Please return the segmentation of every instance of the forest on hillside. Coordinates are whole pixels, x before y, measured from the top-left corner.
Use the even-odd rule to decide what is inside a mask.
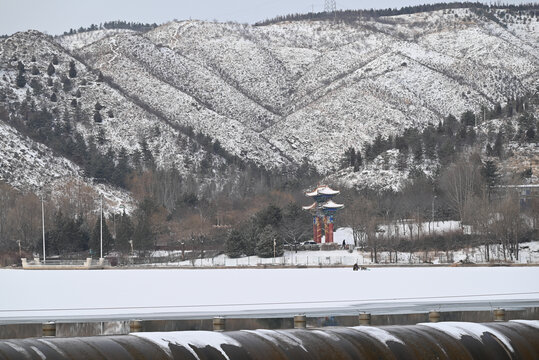
[[[512,176],[502,173],[499,164],[512,155],[508,143],[536,143],[537,120],[533,116],[537,100],[535,95],[511,100],[503,107],[498,105],[479,114],[468,111],[457,118],[451,114],[438,124],[426,127],[423,131],[408,129],[400,136],[386,138],[378,137],[362,149],[348,148],[339,166],[357,171],[388,150],[397,149],[401,157],[398,166],[409,170],[409,179],[400,191],[378,191],[370,189],[342,189],[337,201],[345,204],[345,209],[337,217],[337,226],[352,227],[356,246],[371,252],[375,262],[380,251],[412,251],[433,249],[447,251],[473,246],[500,244],[507,259],[518,258],[518,243],[538,239],[539,198],[531,197],[523,203],[518,190],[509,186],[524,183],[534,175],[531,168]],[[308,202],[303,193],[324,179],[307,165],[292,173],[270,172],[255,166],[243,165],[237,176],[229,178],[222,184],[209,184],[195,176],[182,177],[175,169],[158,169],[152,161],[133,162],[126,159],[124,171],[107,180],[127,189],[136,201],[136,207],[129,212],[106,212],[103,233],[105,253],[130,254],[134,249],[140,257],[147,257],[153,249],[189,249],[198,253],[210,250],[224,252],[233,257],[246,255],[273,256],[273,239],[277,240],[279,255],[286,245],[292,247],[312,236],[311,217],[300,208]],[[42,193],[48,254],[66,257],[96,257],[99,241],[99,196],[87,185],[72,180],[59,194]],[[0,183],[0,246],[3,253],[30,256],[41,249],[41,199],[35,194],[21,192],[7,184]],[[459,230],[446,235],[420,233],[418,223],[452,219],[472,227],[471,235]],[[477,123],[502,118],[506,125],[490,135],[476,134]],[[401,223],[410,227],[408,234],[380,233],[381,226]],[[433,177],[421,171],[421,163],[430,161],[439,163]]]

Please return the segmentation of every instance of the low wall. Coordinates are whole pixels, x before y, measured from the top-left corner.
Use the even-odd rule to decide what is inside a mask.
[[[67,337],[128,334],[130,330],[129,321],[106,321],[96,322],[56,323],[56,337]],[[141,331],[146,332],[171,331],[202,330],[212,331],[213,327],[212,319],[185,319],[171,320],[141,320]],[[225,330],[283,329],[289,329],[294,327],[294,318],[225,318]],[[412,325],[429,321],[429,313],[416,313],[414,314],[402,314],[380,315],[374,314],[370,316],[370,324],[374,326],[403,325]],[[42,337],[42,323],[26,324],[0,324],[0,339]],[[494,311],[453,311],[451,312],[440,312],[440,321],[456,321],[480,323],[495,321]],[[324,317],[307,317],[306,327],[347,326],[359,326],[359,316],[326,316]],[[507,310],[503,320],[507,321],[516,319],[531,320],[539,320],[539,307],[533,307],[520,310]]]

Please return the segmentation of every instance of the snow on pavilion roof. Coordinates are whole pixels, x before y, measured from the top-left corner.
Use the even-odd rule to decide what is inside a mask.
[[[308,206],[303,206],[302,209],[305,210],[311,210],[316,209],[317,204],[315,201],[314,203]]]
[[[306,196],[311,197],[317,196],[320,195],[324,195],[331,196],[336,195],[340,193],[340,191],[334,190],[329,187],[330,186],[323,185],[322,186],[318,186],[314,191],[306,193]]]
[[[331,200],[328,201],[322,205],[322,208],[327,209],[340,209],[344,208],[344,205],[342,204],[338,204],[334,202]]]

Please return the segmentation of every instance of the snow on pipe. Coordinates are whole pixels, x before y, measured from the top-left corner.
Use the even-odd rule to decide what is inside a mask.
[[[311,329],[276,330],[251,330],[224,332],[195,331],[136,333],[128,335],[67,338],[43,338],[0,340],[0,359],[190,359],[387,359],[421,359],[425,358],[446,359],[539,359],[539,321],[520,320],[484,324],[460,322],[427,323],[410,326],[397,326],[375,327],[366,326],[350,327],[331,327]]]

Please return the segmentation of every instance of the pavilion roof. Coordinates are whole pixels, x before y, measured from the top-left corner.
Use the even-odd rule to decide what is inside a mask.
[[[322,185],[317,187],[314,191],[305,193],[307,197],[313,197],[321,195],[332,196],[336,195],[340,193],[340,191],[334,190],[329,187],[330,186],[324,185]]]
[[[325,209],[340,209],[344,208],[344,205],[342,204],[338,204],[334,202],[331,200],[328,201],[322,205],[322,208]]]
[[[315,202],[314,201],[311,205],[307,206],[303,206],[302,209],[305,210],[311,210],[316,209],[317,203]]]

